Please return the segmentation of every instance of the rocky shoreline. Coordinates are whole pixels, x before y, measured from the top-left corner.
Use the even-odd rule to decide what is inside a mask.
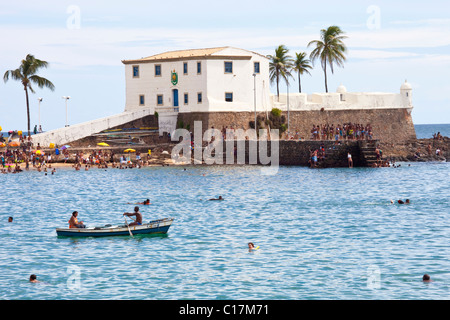
[[[418,139],[409,141],[403,144],[393,144],[380,142],[379,145],[383,153],[383,157],[393,161],[431,162],[441,162],[450,161],[450,137],[443,137],[440,139]],[[439,154],[436,153],[437,150],[440,150]]]

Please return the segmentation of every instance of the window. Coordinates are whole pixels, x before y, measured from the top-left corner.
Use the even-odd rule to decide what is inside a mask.
[[[201,74],[201,62],[197,62],[197,74]]]
[[[227,73],[233,73],[233,66],[232,62],[225,62],[224,65],[224,72]]]
[[[157,105],[163,105],[163,95],[157,95]]]
[[[141,106],[145,105],[145,96],[143,95],[139,95],[139,105]]]
[[[188,93],[184,93],[184,104],[187,105],[189,101],[188,97]]]
[[[254,73],[259,74],[260,72],[260,63],[258,62],[254,62]]]
[[[199,104],[202,103],[202,94],[200,91],[197,95],[197,99]]]
[[[132,67],[133,73],[133,78],[139,78],[139,66],[134,66]]]
[[[189,63],[185,62],[183,64],[183,74],[186,75],[188,74],[188,64]]]
[[[225,101],[228,102],[233,102],[233,93],[229,92],[226,92],[225,95]]]
[[[155,65],[155,76],[161,76],[161,65]]]

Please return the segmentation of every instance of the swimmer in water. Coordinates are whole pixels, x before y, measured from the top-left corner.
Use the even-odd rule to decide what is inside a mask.
[[[260,246],[256,247],[255,246],[252,242],[251,242],[248,243],[249,252],[255,251],[260,248],[258,247]]]
[[[211,201],[212,200],[225,200],[221,197],[223,196],[220,196],[217,198],[208,199]]]
[[[29,281],[33,283],[38,283],[39,281],[38,282],[37,278],[35,274],[31,274],[33,275],[30,275]]]
[[[429,275],[427,274],[423,275],[423,279],[422,277],[423,282],[432,282],[432,281]]]
[[[150,199],[146,199],[145,201],[138,203],[126,203],[129,204],[135,204],[146,205],[150,205],[151,203],[150,204]]]
[[[141,203],[137,203],[137,204],[148,205],[150,204],[150,199],[146,199],[145,201]]]

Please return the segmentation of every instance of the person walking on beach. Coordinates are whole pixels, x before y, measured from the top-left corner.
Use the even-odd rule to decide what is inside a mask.
[[[133,222],[129,224],[129,226],[140,225],[142,225],[142,215],[139,211],[139,207],[137,206],[135,206],[134,211],[133,213],[124,213],[123,216],[136,216],[136,220]]]

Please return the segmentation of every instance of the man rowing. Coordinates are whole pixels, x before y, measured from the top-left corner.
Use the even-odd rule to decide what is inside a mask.
[[[136,216],[136,217],[135,221],[129,224],[129,226],[140,225],[142,225],[142,215],[139,211],[139,208],[140,207],[136,206],[133,213],[124,213],[123,216],[127,216],[131,217],[132,216]]]

